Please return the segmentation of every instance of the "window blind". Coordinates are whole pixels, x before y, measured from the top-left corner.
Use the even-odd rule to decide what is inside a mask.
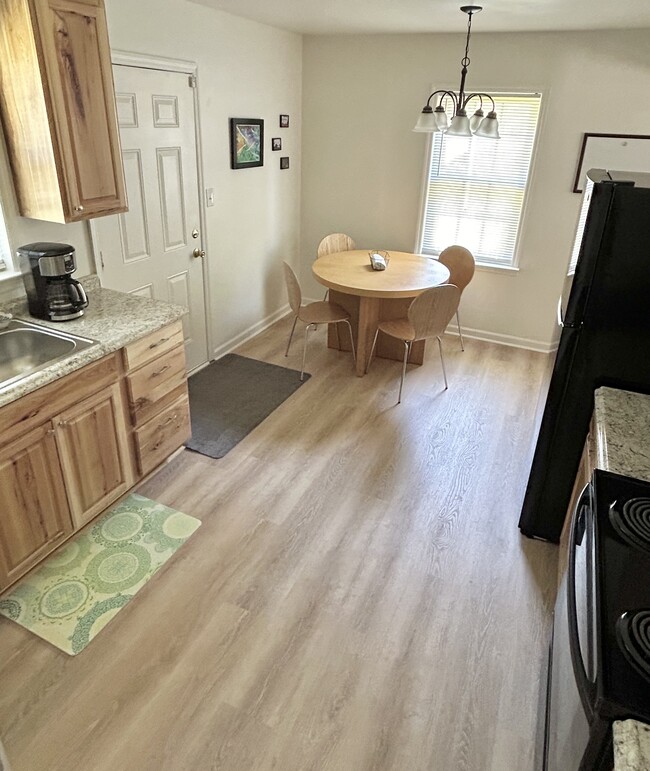
[[[451,244],[461,244],[471,251],[478,262],[510,266],[514,264],[515,249],[530,167],[541,101],[541,94],[494,94],[501,140],[455,137],[434,133],[428,167],[419,251],[436,255]],[[468,116],[477,108],[470,103]]]

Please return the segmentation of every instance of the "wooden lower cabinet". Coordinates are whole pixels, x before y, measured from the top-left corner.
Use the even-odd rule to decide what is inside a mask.
[[[145,337],[118,351],[0,408],[0,592],[11,585],[73,533],[82,528],[175,452],[190,435],[189,410],[181,323],[177,322]]]
[[[12,583],[51,551],[73,531],[73,527],[64,485],[58,449],[54,434],[53,423],[48,423],[29,432],[23,437],[0,449],[0,589]]]
[[[56,422],[56,439],[59,449],[70,507],[75,529],[80,528],[124,493],[134,484],[134,479],[124,405],[120,383],[116,383],[61,414]]]

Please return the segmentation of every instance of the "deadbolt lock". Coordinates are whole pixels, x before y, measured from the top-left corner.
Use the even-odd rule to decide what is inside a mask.
[[[199,236],[199,232],[197,229],[193,229],[192,234],[192,238],[197,239]]]

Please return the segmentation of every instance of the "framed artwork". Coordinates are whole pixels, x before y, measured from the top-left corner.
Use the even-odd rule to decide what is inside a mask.
[[[263,166],[264,134],[264,123],[263,119],[230,118],[230,133],[231,169],[238,169]]]
[[[289,157],[281,157],[280,160],[280,168],[284,170],[285,169],[289,169],[290,165],[289,161]]]
[[[289,115],[285,114],[280,114],[279,119],[279,126],[282,128],[288,128],[289,126]]]
[[[592,168],[607,169],[622,171],[650,172],[650,136],[646,135],[613,134],[601,133],[585,133],[583,137],[573,189],[573,193],[582,193],[585,175]]]
[[[278,151],[282,149],[282,142],[281,138],[272,138],[271,143],[272,141],[272,151]]]

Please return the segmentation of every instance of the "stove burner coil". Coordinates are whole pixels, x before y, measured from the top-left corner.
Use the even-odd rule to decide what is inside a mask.
[[[612,504],[609,514],[611,524],[621,538],[629,545],[650,553],[650,498],[644,497],[636,497],[628,500],[623,504],[621,512],[616,508],[616,504]]]
[[[619,644],[629,661],[646,679],[650,681],[650,610],[643,610],[635,612],[625,612],[618,620],[616,626],[616,632]]]

